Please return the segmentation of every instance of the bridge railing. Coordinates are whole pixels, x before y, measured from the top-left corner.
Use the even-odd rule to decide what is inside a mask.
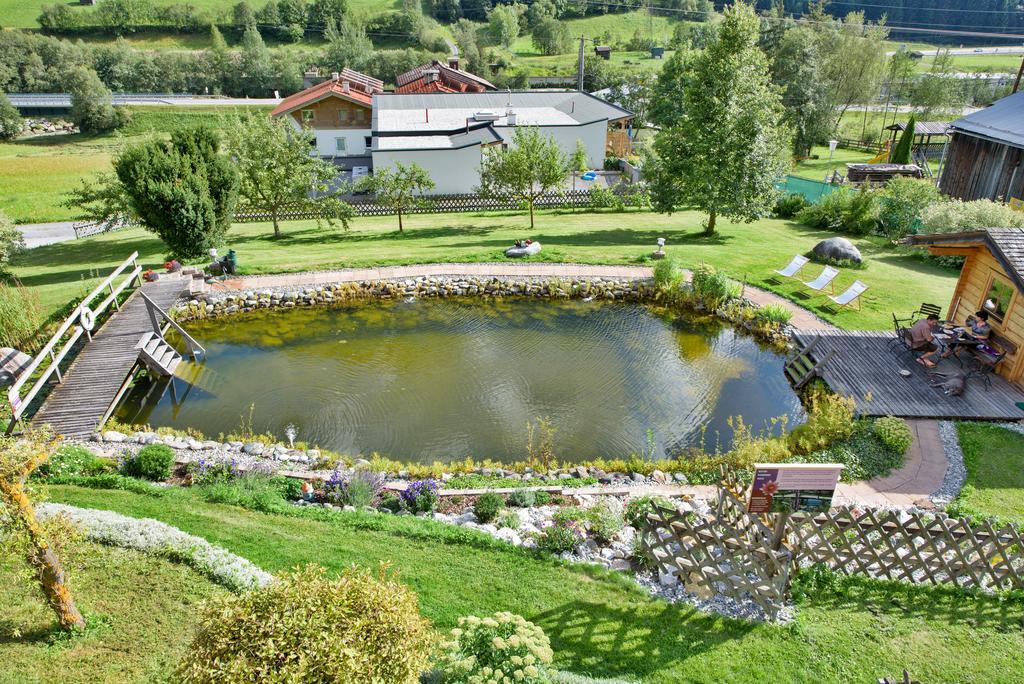
[[[43,346],[9,389],[7,395],[12,417],[6,433],[10,434],[29,406],[51,377],[56,376],[57,382],[63,381],[60,365],[83,335],[90,341],[96,323],[112,304],[115,310],[120,308],[118,297],[134,282],[141,286],[141,267],[137,264],[138,252],[134,252],[115,269],[108,277],[86,296],[57,329],[48,342]],[[25,387],[34,376],[35,380],[23,394]],[[42,373],[36,373],[42,367]]]

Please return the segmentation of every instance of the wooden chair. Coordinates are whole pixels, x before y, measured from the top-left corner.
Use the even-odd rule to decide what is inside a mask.
[[[838,276],[839,272],[836,268],[829,266],[825,266],[819,276],[810,282],[802,281],[804,286],[817,292],[822,292],[826,287],[830,287],[831,292],[834,294],[834,279]]]
[[[911,314],[911,318],[915,321],[933,315],[941,318],[941,308],[937,305],[925,303],[922,303],[919,308]]]
[[[858,311],[860,308],[860,297],[866,290],[869,287],[860,280],[855,280],[853,284],[845,291],[838,296],[829,295],[829,299],[841,308],[846,306],[852,303],[856,303]]]
[[[789,264],[783,269],[774,271],[775,273],[787,278],[793,278],[800,269],[810,261],[807,257],[800,255],[795,255]]]
[[[1000,364],[1006,356],[1017,352],[1017,345],[1005,338],[993,332],[983,344],[987,349],[977,346],[968,348],[972,360],[967,377],[979,377],[983,380],[987,392],[991,385],[991,376],[995,374]]]

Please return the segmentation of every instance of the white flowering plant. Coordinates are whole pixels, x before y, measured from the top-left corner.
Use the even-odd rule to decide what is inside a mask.
[[[451,640],[445,643],[440,665],[445,681],[462,684],[546,684],[552,681],[551,672],[552,653],[549,640],[540,627],[511,612],[499,612],[490,617],[481,618],[473,616],[460,618],[458,628],[451,630]]]

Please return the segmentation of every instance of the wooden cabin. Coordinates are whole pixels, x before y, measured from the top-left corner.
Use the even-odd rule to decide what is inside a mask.
[[[983,309],[990,313],[989,322],[993,331],[992,342],[1008,354],[996,368],[998,374],[1013,382],[1024,384],[1024,228],[990,228],[956,233],[917,235],[908,237],[909,244],[927,247],[931,253],[941,255],[958,255],[966,258],[954,293],[944,318],[962,325],[970,314]]]
[[[1013,199],[1024,199],[1024,90],[997,101],[989,107],[952,122],[949,129],[949,142],[941,164],[939,188],[946,195],[966,201],[981,199],[1009,202]]]

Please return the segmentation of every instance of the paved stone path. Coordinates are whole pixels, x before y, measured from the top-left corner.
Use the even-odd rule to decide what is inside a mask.
[[[314,285],[365,280],[386,280],[406,278],[452,276],[499,277],[574,277],[647,279],[653,277],[653,268],[644,266],[618,266],[529,262],[514,263],[448,263],[336,270],[287,274],[247,276],[229,279],[211,286],[212,291],[224,291]],[[784,298],[762,289],[747,285],[743,295],[758,305],[777,304],[792,312],[791,325],[801,330],[830,329],[834,326],[817,318],[814,314]]]

